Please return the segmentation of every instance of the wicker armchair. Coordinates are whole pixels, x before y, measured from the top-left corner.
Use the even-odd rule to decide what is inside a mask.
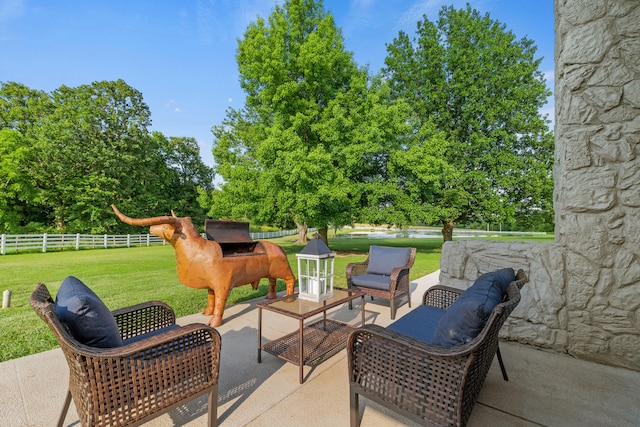
[[[494,308],[480,333],[471,342],[450,348],[433,345],[376,325],[364,325],[349,336],[347,346],[350,389],[350,418],[352,427],[360,425],[359,396],[363,396],[401,414],[414,421],[424,425],[465,426],[483,385],[494,356],[498,350],[498,333],[505,320],[520,301],[520,289],[527,281],[526,275],[520,269],[515,280],[508,285],[506,298]],[[434,286],[423,295],[423,304],[445,309],[463,292],[458,289],[442,286]]]
[[[52,330],[66,358],[70,373],[69,388],[58,425],[63,425],[72,397],[82,426],[111,426],[140,425],[197,397],[208,394],[208,426],[217,426],[217,401],[221,338],[217,330],[205,325],[193,324],[182,327],[175,325],[175,314],[168,305],[156,301],[144,303],[112,311],[125,345],[112,348],[100,348],[83,345],[74,338],[58,317],[52,298],[45,284],[38,284],[31,296],[30,303],[34,310]]]
[[[411,307],[409,283],[410,285],[409,273],[410,269],[413,265],[416,254],[416,248],[399,248],[377,247],[392,251],[407,249],[409,253],[406,264],[393,268],[389,275],[379,275],[384,278],[384,285],[380,285],[374,276],[379,276],[370,274],[370,263],[371,262],[373,245],[367,258],[364,262],[349,263],[346,268],[346,276],[348,288],[362,291],[373,299],[375,297],[386,299],[390,301],[391,320],[395,319],[396,309],[397,309],[396,300],[405,296],[409,307]],[[371,284],[366,284],[367,280],[359,284],[355,283],[360,278],[356,276],[365,277],[374,277],[374,281],[367,281]],[[351,302],[348,307],[351,308]]]

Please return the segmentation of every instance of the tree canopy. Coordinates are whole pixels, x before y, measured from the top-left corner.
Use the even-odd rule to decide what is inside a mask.
[[[443,7],[435,23],[425,18],[418,23],[414,40],[402,31],[387,47],[385,66],[379,75],[371,76],[366,68],[359,68],[344,47],[342,35],[319,0],[289,0],[275,8],[268,19],[258,18],[239,41],[237,57],[241,84],[247,95],[243,110],[229,110],[223,123],[213,128],[216,169],[225,183],[200,202],[211,205],[210,215],[246,218],[283,226],[295,222],[303,232],[308,224],[325,230],[328,225],[345,225],[358,221],[379,224],[442,224],[444,240],[450,240],[455,223],[471,221],[518,222],[545,211],[551,217],[553,138],[546,119],[538,113],[549,97],[532,40],[518,39],[500,23],[469,8]]]
[[[114,203],[133,216],[156,216],[175,209],[182,214],[194,216],[203,223],[204,211],[197,202],[198,186],[207,191],[212,188],[213,171],[201,162],[197,145],[192,138],[166,138],[162,134],[149,132],[151,114],[140,93],[121,80],[96,82],[73,88],[62,85],[50,94],[13,82],[2,83],[0,90],[0,190],[0,232],[44,231],[98,233],[128,230],[113,214],[109,206]]]
[[[404,210],[410,222],[436,220],[443,224],[444,240],[451,240],[452,226],[461,221],[512,222],[535,211],[551,211],[552,181],[553,137],[548,127],[548,120],[538,113],[550,95],[539,67],[541,59],[534,58],[536,49],[532,41],[525,38],[519,40],[502,24],[468,7],[458,10],[452,7],[443,7],[436,22],[429,22],[426,16],[418,23],[414,40],[402,31],[387,48],[388,52],[383,73],[392,88],[393,96],[407,101],[411,107],[413,126],[405,147],[391,159],[396,181],[403,189],[406,203],[394,208]]]
[[[299,227],[301,242],[306,238],[307,226],[318,227],[324,236],[329,225],[344,225],[353,222],[358,190],[352,178],[358,174],[363,155],[367,155],[372,148],[381,152],[380,147],[367,147],[380,137],[360,135],[353,138],[357,129],[375,134],[374,124],[368,123],[363,128],[356,115],[371,114],[370,107],[383,111],[383,104],[370,105],[374,99],[364,95],[369,91],[366,70],[358,69],[351,53],[345,50],[342,36],[331,15],[325,12],[321,2],[309,0],[288,0],[281,6],[276,6],[267,20],[260,18],[249,26],[238,46],[237,56],[241,85],[247,94],[245,107],[241,111],[229,110],[223,124],[214,127],[214,154],[217,172],[225,179],[222,188],[212,193],[210,214],[214,216],[248,217],[263,222],[285,226],[295,223]]]

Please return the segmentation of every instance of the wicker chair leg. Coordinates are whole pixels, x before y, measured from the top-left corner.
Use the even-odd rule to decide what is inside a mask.
[[[208,395],[208,427],[217,427],[217,406],[218,388],[217,383]]]
[[[58,425],[58,427],[62,427],[64,425],[64,421],[66,417],[71,401],[72,398],[70,390],[69,392],[68,390],[65,400],[61,414],[59,418]]]
[[[508,377],[507,374],[500,351],[499,344],[498,345],[497,350],[496,354],[497,354],[498,361],[502,372],[503,378],[506,381],[508,381]]]
[[[390,299],[390,300],[391,320],[395,320],[396,308],[395,304],[395,300],[392,296]]]
[[[352,386],[350,386],[350,427],[359,427],[360,419],[359,421],[360,416],[359,411],[359,395],[354,391]]]

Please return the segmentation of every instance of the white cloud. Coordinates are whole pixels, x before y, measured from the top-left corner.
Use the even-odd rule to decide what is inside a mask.
[[[437,19],[439,13],[443,6],[452,6],[457,9],[461,9],[465,8],[467,3],[469,3],[473,9],[483,11],[486,4],[492,0],[475,0],[471,1],[467,0],[419,0],[414,3],[400,18],[398,23],[400,28],[411,31],[415,30],[416,23],[423,20],[423,17],[426,13],[428,21],[435,22]]]
[[[352,4],[353,2],[352,8],[357,9],[367,9],[373,6],[376,2],[376,0],[352,0]]]
[[[233,100],[230,96],[228,99],[229,104],[230,103],[234,101]]]
[[[415,3],[406,11],[402,15],[400,19],[400,27],[408,27],[423,19],[424,14],[430,15],[436,13],[439,9],[442,2],[441,0],[423,0]],[[430,20],[435,21],[434,17],[429,17]]]
[[[551,100],[551,103],[549,103],[542,107],[539,111],[539,112],[542,116],[547,115],[549,119],[553,122],[555,118],[555,107],[553,103],[553,100]]]
[[[195,7],[195,16],[196,24],[200,38],[205,42],[212,42],[218,39],[228,41],[236,39],[242,35],[250,23],[255,22],[258,15],[266,19],[276,4],[282,4],[284,0],[197,0]]]
[[[5,22],[20,16],[24,13],[24,0],[0,0],[0,22]]]
[[[181,113],[185,111],[182,108],[178,107],[176,101],[174,100],[167,100],[169,101],[165,101],[164,105],[165,109],[170,109],[174,112],[177,113]]]
[[[266,19],[271,12],[272,12],[276,5],[282,5],[285,1],[277,0],[242,0],[233,3],[238,5],[237,24],[244,31],[250,22],[255,22],[258,15]]]
[[[14,19],[15,20],[23,15],[25,9],[24,4],[24,0],[0,0],[0,41],[8,40],[11,39],[11,34],[10,25]]]
[[[348,38],[353,34],[357,34],[363,31],[363,29],[369,29],[374,31],[377,26],[375,12],[375,8],[380,6],[376,4],[376,0],[355,0],[350,3],[349,10],[347,14],[347,18],[345,22],[342,26],[343,35]],[[325,10],[331,11],[331,8],[328,8],[325,4]]]
[[[543,74],[545,79],[549,84],[549,82],[553,82],[555,79],[555,74],[554,70],[544,71]]]

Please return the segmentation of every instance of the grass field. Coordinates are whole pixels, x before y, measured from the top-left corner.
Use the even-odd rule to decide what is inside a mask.
[[[0,311],[0,362],[48,350],[57,346],[57,342],[45,323],[40,320],[29,305],[29,297],[37,283],[45,283],[54,297],[62,281],[69,275],[76,276],[96,292],[111,310],[150,300],[161,300],[173,307],[178,317],[197,313],[203,310],[207,302],[207,290],[189,288],[179,283],[175,270],[175,261],[173,247],[162,246],[14,254],[0,256],[0,269],[3,273],[0,283],[0,291],[12,290],[11,307]],[[435,271],[439,268],[442,241],[438,239],[397,239],[338,238],[329,240],[330,248],[336,252],[334,286],[347,287],[344,272],[348,263],[365,260],[370,244],[417,248],[417,256],[411,272],[411,278],[418,278]],[[265,278],[256,292],[249,286],[241,286],[232,291],[227,301],[228,305],[266,295],[268,286]],[[295,244],[295,237],[290,236],[271,240],[281,246],[286,252],[295,275],[297,275],[297,259],[295,255],[304,246]],[[553,235],[522,238],[502,238],[499,240],[522,240],[553,241]],[[278,279],[278,290],[284,290],[284,282]]]

